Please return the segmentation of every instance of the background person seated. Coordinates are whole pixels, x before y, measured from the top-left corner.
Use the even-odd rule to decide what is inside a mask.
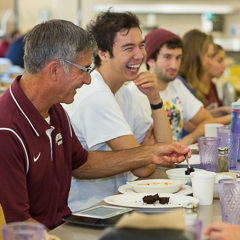
[[[179,79],[176,79],[182,59],[183,47],[183,42],[178,36],[171,32],[164,29],[154,29],[147,34],[145,38],[147,56],[146,60],[147,68],[151,73],[156,75],[160,93],[163,99],[164,105],[171,127],[173,137],[175,141],[179,141],[188,145],[196,142],[198,137],[204,135],[204,123],[208,121],[212,121],[213,119],[209,112],[204,108],[202,103],[198,99],[193,96]],[[148,100],[132,82],[127,86],[133,91],[135,95],[144,107],[146,111],[150,113],[150,105]],[[182,139],[182,133],[183,123],[188,121],[197,126],[189,135]]]
[[[205,86],[204,77],[206,73],[210,69],[212,62],[212,58],[214,51],[214,45],[213,41],[212,36],[206,34],[196,29],[193,29],[184,34],[183,38],[184,50],[183,55],[183,59],[180,67],[179,74],[182,77],[178,77],[195,95],[203,104],[207,103],[209,97],[207,92],[207,88]],[[219,123],[227,125],[231,122],[231,115],[226,115],[224,116],[214,118],[215,123]],[[184,123],[184,129],[188,132],[192,132],[196,126],[189,122]]]
[[[0,57],[5,58],[7,54],[8,49],[10,44],[17,40],[17,39],[22,36],[21,35],[19,31],[17,30],[13,30],[10,34],[5,37],[4,36],[0,42]]]

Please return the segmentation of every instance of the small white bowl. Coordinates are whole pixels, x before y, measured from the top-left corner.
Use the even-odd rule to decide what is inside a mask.
[[[170,169],[166,171],[166,173],[169,179],[176,180],[186,180],[188,185],[190,185],[191,187],[192,183],[191,180],[190,175],[185,175],[185,170],[186,172],[187,168],[176,168],[174,169]],[[195,171],[205,171],[207,170],[199,169],[194,168]]]
[[[131,186],[135,192],[142,193],[173,193],[178,191],[181,187],[181,186],[186,184],[188,182],[185,180],[179,180],[159,179],[150,179],[148,180],[142,180],[130,182],[127,182],[127,184]]]
[[[227,175],[221,175],[221,173],[218,173],[216,178],[215,179],[214,195],[215,196],[219,196],[219,194],[218,181],[222,179],[230,179],[234,177]]]

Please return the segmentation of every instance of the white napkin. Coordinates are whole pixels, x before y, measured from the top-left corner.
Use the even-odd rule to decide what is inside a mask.
[[[144,214],[140,212],[133,212],[129,214],[125,214],[116,224],[115,227],[118,228],[125,228],[146,229],[158,229],[163,228],[183,230],[185,229],[185,222],[183,214],[183,210],[181,209],[182,210],[177,210],[172,212],[157,214],[150,215]]]

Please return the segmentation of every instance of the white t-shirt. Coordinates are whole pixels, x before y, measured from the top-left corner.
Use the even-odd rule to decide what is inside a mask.
[[[70,116],[73,127],[80,141],[85,149],[90,150],[94,150],[107,151],[111,150],[105,142],[124,135],[133,135],[139,144],[142,142],[148,129],[149,129],[153,122],[150,116],[146,113],[137,99],[126,86],[122,86],[114,96],[107,84],[104,81],[101,75],[98,71],[94,71],[91,75],[92,80],[90,85],[84,85],[78,90],[71,105],[62,104]],[[111,195],[117,191],[120,186],[133,179],[134,175],[129,172],[110,177],[93,180],[80,180],[72,179],[71,188],[68,203],[72,211],[88,208],[101,201],[107,196]]]
[[[170,122],[172,133],[173,138],[175,141],[179,141],[182,135],[183,123],[188,121],[194,117],[203,105],[184,85],[179,79],[175,79],[175,80],[169,83],[167,87],[164,91],[160,91],[160,95],[164,102],[164,107],[167,113],[168,118]],[[138,89],[132,81],[127,87],[131,90],[141,103],[145,110],[151,115],[151,110],[148,98],[142,93]]]

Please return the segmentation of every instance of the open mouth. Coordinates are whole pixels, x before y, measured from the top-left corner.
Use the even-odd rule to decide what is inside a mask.
[[[140,67],[140,64],[136,64],[134,65],[127,65],[127,68],[131,71],[138,71]]]

